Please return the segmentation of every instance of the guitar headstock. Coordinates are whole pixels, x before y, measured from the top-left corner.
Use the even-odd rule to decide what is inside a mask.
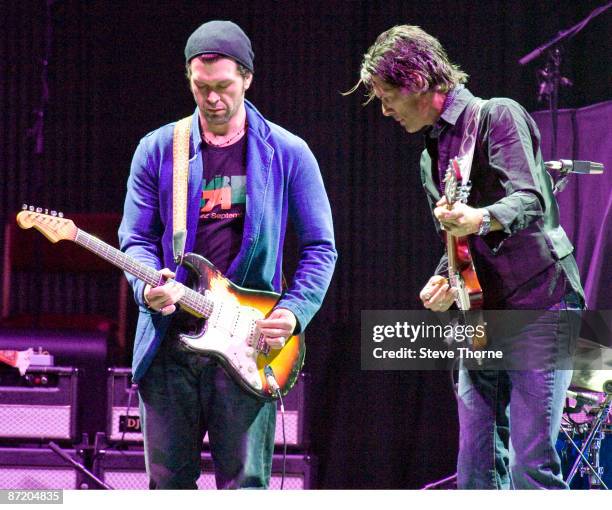
[[[23,229],[28,229],[33,227],[39,231],[52,242],[55,243],[61,240],[73,240],[76,238],[77,228],[72,220],[64,219],[62,212],[50,211],[48,209],[36,208],[32,206],[29,207],[24,204],[23,209],[17,216],[17,223]]]
[[[461,179],[461,172],[457,156],[449,161],[449,165],[446,171],[444,182],[444,193],[448,205],[451,206],[458,200],[458,184]]]
[[[471,182],[468,181],[466,184],[460,184],[462,181],[461,169],[459,159],[455,157],[449,161],[449,165],[446,171],[444,182],[444,193],[449,209],[457,200],[466,204],[471,190]]]

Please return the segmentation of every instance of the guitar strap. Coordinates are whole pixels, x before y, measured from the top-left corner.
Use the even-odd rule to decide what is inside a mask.
[[[464,132],[458,155],[461,171],[462,181],[461,185],[465,188],[469,185],[469,181],[473,159],[482,107],[487,101],[477,98],[471,104],[467,113],[467,118]]]
[[[472,165],[482,108],[487,101],[477,98],[472,103],[468,112],[462,142],[460,146],[458,157],[461,170],[462,181],[461,185],[466,199],[471,187],[470,178]],[[486,333],[472,337],[472,347],[476,350],[484,349],[488,342]],[[478,325],[484,323],[484,319],[482,314],[482,310],[477,310],[475,315],[469,321],[464,314],[464,319],[469,323],[473,322]],[[477,359],[478,365],[482,365],[482,359]]]
[[[188,116],[178,121],[175,125],[173,133],[173,252],[174,260],[178,265],[181,261],[184,253],[187,230],[186,229],[189,159],[190,139],[190,128],[192,120],[192,116]]]

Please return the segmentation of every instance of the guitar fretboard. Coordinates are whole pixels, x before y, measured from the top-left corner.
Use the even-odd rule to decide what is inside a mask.
[[[111,246],[88,233],[78,228],[77,233],[73,241],[117,267],[143,281],[153,287],[164,284],[164,279],[160,272],[139,262],[132,257]],[[205,296],[177,282],[176,285],[181,285],[185,292],[183,297],[179,300],[179,304],[183,305],[187,312],[207,318],[211,315],[213,308],[213,301]]]

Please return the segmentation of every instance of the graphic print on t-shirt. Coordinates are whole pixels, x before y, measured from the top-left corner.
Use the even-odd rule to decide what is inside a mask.
[[[244,205],[246,202],[246,175],[221,176],[217,175],[208,182],[203,178],[202,194],[200,205],[200,219],[206,220],[223,219],[234,219],[242,217],[244,213]]]
[[[246,211],[247,175],[246,164],[246,136],[242,139],[228,147],[221,148],[203,144],[203,176],[199,207],[199,218],[194,248],[194,252],[206,258],[218,267],[221,272],[225,273],[241,248]]]

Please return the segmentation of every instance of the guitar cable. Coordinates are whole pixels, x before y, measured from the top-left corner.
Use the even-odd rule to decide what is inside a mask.
[[[269,386],[278,398],[280,403],[282,433],[283,437],[283,458],[280,490],[284,490],[284,484],[286,473],[287,447],[285,423],[285,409],[281,391],[272,369],[270,365],[266,365],[264,369],[264,373]]]
[[[280,403],[281,419],[283,442],[283,460],[281,478],[281,483],[280,490],[283,490],[286,473],[287,448],[287,444],[285,430],[285,410],[281,392],[277,389],[277,396],[279,397]]]
[[[127,420],[129,420],[129,414],[131,409],[132,403],[132,399],[135,391],[139,386],[135,383],[131,383],[130,387],[128,391],[128,399],[126,413],[126,423],[122,432],[120,442],[124,444],[125,436],[127,432]]]

